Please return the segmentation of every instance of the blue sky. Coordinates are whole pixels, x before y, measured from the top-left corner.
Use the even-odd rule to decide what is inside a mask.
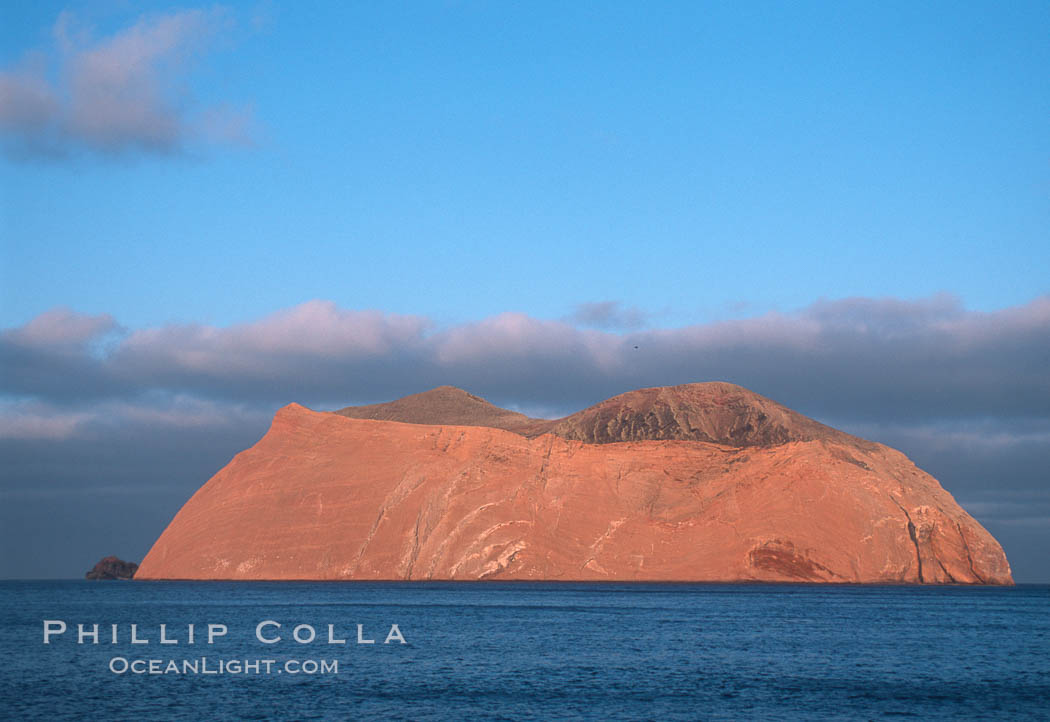
[[[899,448],[939,479],[1003,543],[1020,581],[1050,581],[1050,374],[1050,7],[1045,3],[236,3],[202,6],[114,1],[22,4],[6,8],[0,27],[0,423],[0,547],[11,550],[0,576],[77,576],[105,553],[139,559],[190,492],[264,432],[275,409],[293,400],[321,408],[386,400],[448,382],[537,416],[567,413],[633,387],[720,379],[739,383],[828,423]]]
[[[157,153],[67,148],[67,159],[26,158],[3,164],[5,276],[2,321],[13,326],[59,304],[90,313],[114,313],[130,327],[168,321],[235,323],[316,297],[344,306],[423,314],[446,324],[512,310],[558,319],[580,303],[613,299],[653,314],[652,323],[674,325],[802,307],[817,299],[856,296],[918,298],[948,290],[973,309],[1002,309],[1046,292],[1050,253],[1050,81],[1050,11],[1045,4],[757,4],[669,3],[665,4],[323,3],[310,6],[232,5],[178,76],[183,115],[226,104],[250,115],[249,145],[189,141]],[[63,10],[98,43],[145,18],[175,12],[182,6],[38,3],[7,10],[2,57],[9,69],[31,51],[57,56],[51,30]]]

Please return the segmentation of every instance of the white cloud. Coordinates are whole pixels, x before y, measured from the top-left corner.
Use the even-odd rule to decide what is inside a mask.
[[[201,106],[195,101],[189,78],[194,63],[204,56],[213,37],[232,26],[232,18],[226,10],[218,8],[208,10],[192,9],[139,18],[132,26],[97,39],[68,12],[61,14],[53,29],[54,45],[46,54],[31,53],[16,67],[0,72],[0,130],[9,136],[13,153],[30,156],[57,155],[84,149],[110,154],[137,151],[168,153],[180,151],[193,143],[250,143],[251,116],[249,110],[224,104]]]
[[[120,329],[113,317],[107,314],[93,315],[79,314],[67,308],[56,308],[39,315],[23,326],[8,332],[9,338],[19,344],[31,347],[47,348],[51,350],[72,349],[81,349],[89,342],[105,334]]]
[[[624,307],[617,301],[586,302],[578,305],[566,320],[580,325],[610,330],[635,330],[646,326],[650,318],[649,314],[635,307]]]
[[[1022,306],[991,313],[967,312],[957,301],[940,298],[922,301],[854,299],[821,302],[796,313],[620,334],[512,313],[438,330],[426,317],[341,309],[328,301],[313,301],[236,326],[178,325],[141,329],[112,340],[104,352],[91,353],[92,340],[120,328],[109,316],[81,316],[69,311],[51,311],[18,328],[0,332],[0,359],[8,369],[0,393],[80,404],[85,398],[129,399],[150,391],[252,402],[348,403],[389,399],[449,382],[501,402],[572,410],[631,388],[711,380],[736,382],[811,415],[869,423],[887,419],[914,424],[924,420],[1011,416],[1044,417],[1050,414],[1050,380],[1045,371],[1050,352],[1050,298],[1042,297]]]
[[[61,405],[31,400],[0,401],[0,439],[57,441],[90,438],[129,428],[150,429],[156,432],[179,429],[226,429],[264,424],[270,416],[270,411],[233,402],[214,401],[181,394],[173,396],[148,394],[134,400],[104,401],[82,408],[68,408]]]

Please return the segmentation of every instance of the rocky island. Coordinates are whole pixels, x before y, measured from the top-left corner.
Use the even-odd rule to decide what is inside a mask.
[[[85,575],[86,580],[127,580],[133,578],[138,568],[137,564],[122,560],[115,556],[107,556],[102,559],[90,570]]]
[[[840,432],[741,387],[723,382],[634,390],[558,420],[536,419],[500,408],[457,388],[443,387],[388,403],[318,413],[294,403],[278,411],[267,434],[208,481],[181,509],[142,562],[135,579],[320,580],[480,580],[739,581],[849,583],[1012,584],[1010,568],[1000,545],[939,483],[894,449]]]

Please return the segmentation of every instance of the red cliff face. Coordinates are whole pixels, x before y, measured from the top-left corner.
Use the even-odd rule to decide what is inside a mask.
[[[1000,545],[934,480],[893,449],[836,431],[731,384],[697,384],[627,393],[559,421],[536,420],[498,408],[450,386],[390,403],[321,414],[294,404],[279,410],[268,433],[253,447],[239,454],[186,503],[143,560],[135,579],[464,579],[875,582],[1012,584],[1009,566]]]

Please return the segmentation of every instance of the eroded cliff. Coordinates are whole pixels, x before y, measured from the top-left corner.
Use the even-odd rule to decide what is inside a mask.
[[[142,562],[135,579],[480,579],[1012,583],[1009,566],[999,544],[934,480],[897,451],[832,429],[738,386],[714,383],[633,391],[557,421],[533,419],[494,406],[457,388],[445,387],[394,402],[324,414],[293,404],[280,410],[264,439],[232,460],[185,504]]]

